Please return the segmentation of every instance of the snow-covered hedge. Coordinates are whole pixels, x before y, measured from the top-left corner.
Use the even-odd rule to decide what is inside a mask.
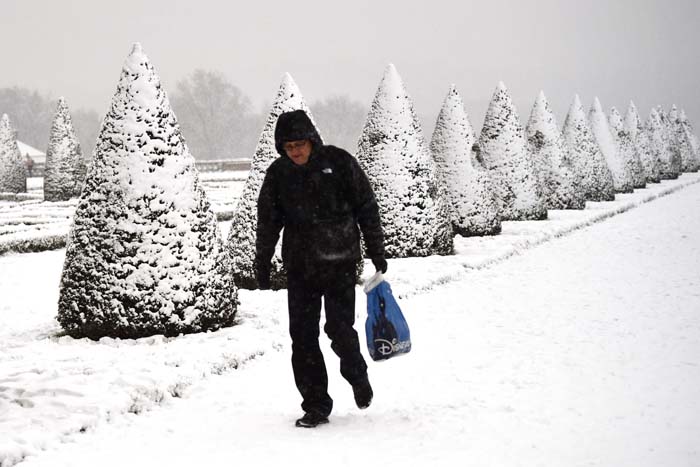
[[[52,234],[36,238],[26,238],[14,239],[10,241],[3,241],[0,238],[0,255],[11,253],[17,253],[36,252],[59,249],[65,247],[66,243],[66,235],[60,235]]]
[[[555,118],[544,93],[540,92],[532,109],[529,121],[525,131],[528,143],[528,149],[534,167],[539,189],[547,209],[585,209],[585,195],[581,183],[576,178],[567,157],[566,147],[560,134]]]
[[[131,338],[160,334],[168,336],[216,329],[233,324],[237,303],[237,294],[223,249],[215,216],[203,191],[194,163],[156,72],[137,43],[126,60],[110,109],[103,122],[96,146],[94,160],[77,207],[68,243],[60,290],[58,321],[70,336],[97,338],[105,336]]]
[[[16,136],[16,132],[12,126],[9,117],[4,113],[0,119],[0,192],[22,193],[27,191],[27,174],[26,167],[17,143]]]
[[[274,160],[280,156],[275,147],[274,130],[280,114],[295,110],[304,110],[313,122],[312,115],[297,85],[289,73],[284,76],[258,142],[243,192],[235,209],[227,243],[227,251],[231,259],[232,269],[237,286],[247,289],[258,289],[255,263],[257,228],[257,204],[260,191],[267,169]],[[274,289],[286,288],[286,273],[283,267],[279,247],[272,260],[271,285]]]
[[[78,176],[85,176],[80,166],[83,158],[81,148],[75,133],[68,107],[63,96],[58,101],[56,113],[52,125],[49,143],[46,155],[46,162],[44,174],[44,200],[49,201],[64,201],[79,195],[82,182],[78,180]]]
[[[484,164],[492,178],[502,220],[536,220],[547,219],[547,210],[539,191],[533,165],[528,153],[523,129],[516,109],[504,83],[500,82],[495,91],[486,114],[479,141],[479,145]]]
[[[576,94],[568,113],[564,125],[562,135],[567,147],[569,157],[574,173],[579,179],[584,191],[586,200],[591,201],[610,201],[615,199],[615,193],[612,175],[598,144],[591,130],[579,97]]]
[[[379,205],[387,256],[392,258],[452,253],[454,234],[451,223],[445,188],[439,182],[437,169],[430,155],[411,100],[397,71],[393,65],[388,65],[376,93],[359,141],[357,157],[373,188]]]
[[[16,201],[39,200],[43,197],[41,194],[31,193],[22,193],[4,192],[0,192],[0,201]]]
[[[461,98],[453,84],[447,94],[437,120],[430,144],[431,154],[437,165],[440,177],[447,190],[452,224],[455,232],[463,236],[493,235],[501,232],[501,223],[498,211],[498,205],[488,173],[476,158],[472,150],[475,142],[475,135]]]

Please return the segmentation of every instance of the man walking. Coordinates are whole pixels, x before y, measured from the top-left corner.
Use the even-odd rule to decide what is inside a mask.
[[[386,272],[387,264],[384,255],[384,243],[376,199],[365,174],[354,157],[342,149],[324,144],[310,119],[303,110],[281,113],[275,129],[276,148],[280,156],[268,168],[259,196],[256,253],[257,278],[260,289],[269,289],[271,260],[280,232],[283,227],[282,256],[287,275],[289,319],[289,327],[292,344],[292,364],[296,385],[303,399],[301,406],[305,414],[295,422],[298,427],[313,427],[327,422],[334,403],[328,393],[328,379],[323,355],[319,346],[319,324],[322,298],[324,303],[326,322],[324,329],[331,340],[331,347],[340,359],[340,373],[351,384],[356,404],[361,410],[370,406],[373,393],[367,374],[367,366],[360,352],[358,335],[354,328],[356,267],[361,258],[360,229],[363,236],[367,253],[378,271]]]

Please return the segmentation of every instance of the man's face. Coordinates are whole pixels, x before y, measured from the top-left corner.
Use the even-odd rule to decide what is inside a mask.
[[[310,140],[306,139],[304,140],[290,141],[283,144],[283,148],[290,159],[297,165],[303,165],[307,163],[311,154],[312,144]]]

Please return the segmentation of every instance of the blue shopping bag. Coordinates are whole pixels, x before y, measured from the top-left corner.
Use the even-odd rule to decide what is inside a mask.
[[[385,360],[395,356],[399,356],[409,352],[411,348],[410,330],[401,310],[392,293],[389,283],[384,280],[382,275],[379,271],[366,284],[364,290],[367,295],[367,308],[368,314],[365,325],[366,336],[369,353],[372,360],[377,361]]]

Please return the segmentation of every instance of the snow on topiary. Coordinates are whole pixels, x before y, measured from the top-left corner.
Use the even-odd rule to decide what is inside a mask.
[[[593,201],[610,201],[615,199],[615,193],[612,175],[598,144],[591,130],[579,97],[576,94],[566,117],[562,133],[563,139],[566,144],[569,157],[574,173],[580,178],[586,200]]]
[[[681,110],[679,116],[679,120],[684,130],[684,135],[687,140],[690,154],[687,163],[683,162],[685,167],[687,164],[688,171],[693,172],[700,170],[700,143],[684,110]]]
[[[660,183],[660,161],[651,141],[650,136],[642,124],[638,111],[634,103],[630,102],[624,123],[624,129],[629,133],[640,159],[643,169],[645,177],[647,183]]]
[[[540,92],[534,104],[525,132],[528,143],[528,148],[538,182],[540,192],[548,209],[585,209],[585,196],[580,181],[575,176],[567,157],[566,146],[559,131],[554,115],[543,92]]]
[[[634,186],[632,176],[632,172],[622,159],[617,149],[617,145],[612,134],[605,114],[598,98],[596,96],[589,112],[589,119],[592,131],[610,170],[612,174],[615,191],[621,193],[632,192]]]
[[[0,120],[0,192],[15,193],[23,193],[27,191],[27,173],[25,164],[17,143],[16,136],[16,132],[12,126],[9,117],[4,113]]]
[[[60,97],[58,103],[56,113],[53,120],[48,148],[46,154],[46,159],[44,177],[44,200],[49,201],[64,201],[80,194],[78,188],[82,183],[78,181],[82,152],[74,130],[69,110],[64,98]]]
[[[633,188],[644,188],[646,185],[646,178],[643,166],[635,145],[629,132],[625,130],[622,118],[616,107],[612,107],[609,113],[608,120],[611,132],[616,143],[619,156],[630,172],[632,176]]]
[[[619,132],[624,129],[624,125],[620,114],[618,110],[613,106],[610,110],[608,116],[608,122],[611,133],[615,141],[619,141]]]
[[[283,78],[280,86],[255,150],[247,180],[236,207],[229,234],[226,248],[231,260],[234,279],[239,287],[249,289],[258,289],[255,261],[257,232],[257,206],[259,194],[267,169],[274,160],[280,156],[275,147],[274,130],[280,114],[295,110],[304,110],[313,122],[311,113],[297,85],[288,72]],[[283,268],[280,252],[278,250],[272,260],[271,283],[273,289],[286,288],[286,273]]]
[[[395,67],[390,64],[386,69],[373,101],[358,144],[357,159],[366,173],[376,195],[385,237],[386,256],[394,258],[453,253],[453,235],[446,190],[439,182],[437,169],[427,146],[411,100]]]
[[[499,204],[499,211],[503,220],[539,220],[547,218],[547,209],[539,192],[532,162],[529,157],[523,130],[518,114],[507,89],[503,82],[500,82],[495,91],[486,114],[479,141],[479,145],[484,163],[492,178]]]
[[[475,141],[475,135],[461,98],[454,85],[452,85],[444,101],[435,126],[430,145],[431,154],[436,163],[439,175],[447,191],[453,227],[456,233],[465,236],[495,235],[501,231],[501,223],[498,211],[498,205],[488,173],[476,159],[472,151]]]
[[[654,151],[660,162],[660,179],[677,179],[680,173],[681,165],[680,153],[674,149],[671,143],[671,135],[667,124],[667,120],[663,112],[654,107],[650,112],[646,125]]]
[[[692,146],[692,139],[686,128],[681,121],[680,114],[676,106],[673,105],[667,117],[669,125],[673,134],[675,135],[674,140],[681,158],[681,172],[697,172],[698,168],[694,150]]]
[[[60,288],[58,321],[70,336],[97,339],[103,336],[134,338],[157,334],[172,335],[213,330],[232,325],[237,307],[237,292],[229,272],[216,220],[201,184],[195,165],[156,72],[139,44],[135,44],[124,65],[116,92],[97,139],[93,163],[77,206],[67,248]]]

